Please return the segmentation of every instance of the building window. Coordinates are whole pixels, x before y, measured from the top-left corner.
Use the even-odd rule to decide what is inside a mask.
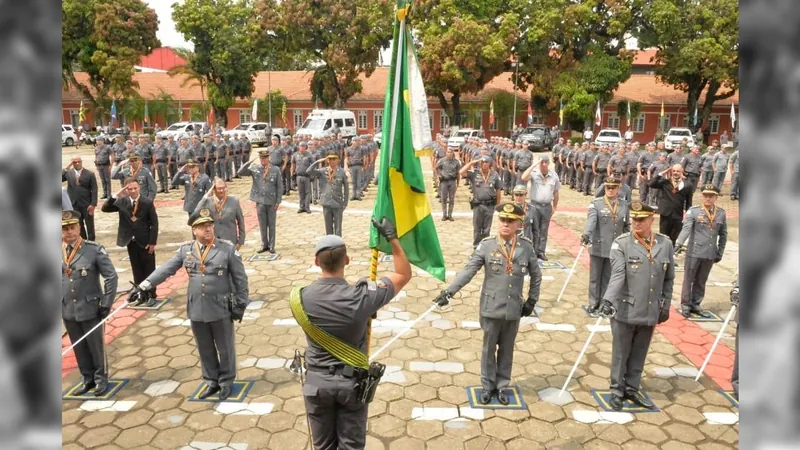
[[[671,126],[670,124],[671,120],[671,116],[670,114],[666,114],[662,117],[660,117],[659,124],[659,128],[665,132],[669,130]]]
[[[498,117],[496,116],[495,115],[494,122],[489,124],[489,126],[488,130],[491,131],[497,131],[498,129]]]
[[[294,129],[297,130],[301,128],[303,124],[303,114],[302,110],[298,110],[297,109],[293,110],[293,119]]]
[[[432,132],[433,130],[433,112],[429,110],[428,112],[429,126]]]
[[[708,125],[711,134],[717,134],[719,131],[719,116],[717,115],[714,115],[710,116]]]
[[[358,113],[358,129],[366,129],[367,127],[367,111],[363,110],[359,110]]]
[[[444,130],[449,128],[450,126],[450,119],[446,112],[441,110],[440,115],[440,130]]]
[[[251,110],[247,109],[239,109],[239,124],[246,123],[244,122],[249,122],[251,117]]]
[[[373,113],[373,126],[374,130],[381,130],[382,126],[383,110],[374,110]]]
[[[539,115],[534,115],[532,120],[531,125],[542,125],[544,122],[543,117]]]
[[[619,129],[620,121],[620,117],[615,113],[609,113],[607,121],[607,128]]]
[[[635,133],[643,133],[645,130],[645,116],[642,112],[633,120],[632,125],[632,131]]]
[[[75,128],[80,125],[82,125],[78,122],[80,122],[79,110],[74,109],[69,111],[70,118],[70,122],[73,126]]]

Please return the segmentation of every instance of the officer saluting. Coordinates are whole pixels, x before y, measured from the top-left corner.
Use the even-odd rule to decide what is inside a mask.
[[[645,360],[656,324],[668,321],[674,281],[673,243],[667,236],[652,232],[654,208],[635,200],[630,207],[630,215],[632,219],[632,232],[620,235],[611,246],[611,277],[599,310],[601,315],[610,317],[612,332],[612,355],[610,383],[611,397],[610,404],[614,410],[621,410],[625,399],[650,410],[655,405],[638,393]]]
[[[715,205],[720,191],[712,184],[708,184],[702,187],[702,205],[691,207],[686,213],[681,231],[676,242],[676,255],[687,250],[686,243],[688,239],[688,251],[685,263],[684,278],[681,293],[681,312],[684,317],[688,317],[693,313],[705,318],[712,318],[711,314],[704,311],[699,307],[704,297],[706,285],[712,266],[722,260],[727,240],[727,224],[725,210]]]
[[[107,316],[116,295],[118,279],[115,269],[105,249],[96,242],[84,240],[80,237],[80,213],[76,211],[62,211],[62,316],[64,324],[71,341],[75,342]],[[103,339],[104,329],[102,326],[73,348],[84,383],[73,395],[84,395],[92,389],[95,396],[102,396],[108,388],[108,374],[106,370]],[[99,287],[101,275],[103,279],[103,288]]]
[[[184,267],[189,275],[187,313],[195,339],[201,363],[202,375],[208,387],[199,397],[204,399],[219,391],[219,399],[225,401],[231,393],[232,385],[236,375],[233,320],[241,320],[248,302],[248,280],[240,255],[230,241],[215,238],[214,222],[209,209],[201,209],[191,215],[188,222],[195,237],[194,241],[182,244],[174,255],[157,269],[130,294],[128,302],[135,301],[142,292],[155,287]]]
[[[615,239],[623,233],[630,231],[630,220],[628,203],[617,197],[622,181],[614,177],[607,177],[604,182],[604,196],[594,199],[588,206],[587,220],[581,240],[581,245],[591,245],[590,254],[590,266],[589,303],[587,311],[590,315],[595,316],[601,300],[607,288],[611,272],[610,249]]]
[[[262,242],[262,246],[258,253],[262,253],[269,250],[271,254],[275,252],[275,240],[277,212],[281,202],[283,189],[281,172],[279,167],[269,163],[270,154],[267,150],[260,150],[259,154],[261,165],[255,165],[255,160],[243,165],[237,175],[252,177],[252,185],[249,199],[257,204],[257,214]]]
[[[326,234],[342,236],[342,224],[343,212],[348,204],[349,184],[346,173],[339,165],[340,158],[336,151],[331,150],[325,158],[318,159],[309,166],[306,172],[312,179],[320,179],[321,187],[320,202],[323,208],[323,212]],[[324,161],[328,161],[328,168],[315,168]]]
[[[500,221],[498,237],[490,236],[481,241],[465,267],[437,299],[436,303],[447,304],[439,299],[451,297],[466,285],[481,268],[485,268],[485,277],[480,298],[480,324],[484,332],[481,365],[481,382],[483,389],[480,399],[481,404],[488,404],[495,394],[501,404],[507,405],[509,401],[503,389],[507,387],[511,376],[514,344],[519,326],[520,318],[530,316],[539,298],[541,275],[532,241],[518,235],[523,217],[522,207],[511,203],[497,205]],[[524,277],[530,275],[530,284],[527,299],[523,304],[522,292]]]
[[[379,233],[387,239],[392,247],[394,272],[381,277],[376,281],[360,280],[353,286],[345,280],[344,270],[349,261],[345,242],[338,236],[328,234],[319,240],[315,248],[315,264],[323,270],[320,278],[305,288],[293,290],[290,301],[294,317],[306,332],[308,344],[305,357],[308,370],[306,383],[303,388],[307,418],[311,430],[313,449],[361,449],[365,448],[368,409],[367,403],[361,401],[367,356],[367,326],[369,318],[392,299],[408,282],[412,276],[410,264],[398,240],[395,226],[385,218],[379,223],[372,219]],[[315,332],[321,332],[325,336],[314,338]],[[350,350],[342,352],[341,347]]]

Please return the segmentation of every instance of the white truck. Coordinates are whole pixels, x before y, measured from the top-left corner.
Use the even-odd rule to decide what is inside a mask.
[[[332,134],[337,128],[342,138],[351,138],[356,136],[356,128],[355,115],[352,111],[346,110],[324,110],[316,109],[311,112],[301,127],[294,133],[297,135],[311,136],[313,138],[320,138]]]
[[[178,122],[171,125],[157,134],[159,136],[165,138],[171,136],[177,140],[179,136],[185,134],[189,136],[195,135],[195,130],[199,128],[202,131],[205,122]]]
[[[275,134],[270,131],[272,130],[268,123],[264,122],[245,122],[240,124],[231,130],[227,130],[222,133],[226,136],[231,136],[234,134],[242,135],[243,134],[247,136],[250,143],[254,146],[262,146],[267,145],[270,141],[270,137],[267,136],[267,132]]]
[[[76,134],[74,129],[72,125],[62,124],[62,145],[70,146],[74,145],[77,140]]]
[[[607,145],[612,146],[624,141],[622,135],[618,129],[612,129],[608,128],[606,129],[602,129],[597,135],[595,139],[595,145]]]
[[[453,131],[447,141],[448,148],[452,148],[456,150],[460,149],[463,145],[467,138],[478,137],[483,137],[483,131],[478,129],[466,128],[461,128]]]
[[[687,145],[691,146],[695,144],[694,138],[692,133],[689,128],[670,128],[664,138],[665,149],[670,150],[679,147],[683,139],[687,139]]]

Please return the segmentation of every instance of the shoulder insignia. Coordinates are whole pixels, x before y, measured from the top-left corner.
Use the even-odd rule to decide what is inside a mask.
[[[230,241],[225,239],[219,238],[217,238],[216,241],[219,242],[223,243],[233,246],[235,245]]]
[[[659,237],[669,239],[669,237],[667,235],[660,233],[657,232],[655,233],[657,237]],[[671,243],[671,238],[670,241]]]
[[[89,240],[83,240],[83,243],[88,245],[95,246],[102,246],[98,242]]]
[[[493,240],[496,239],[496,236],[492,235],[490,236],[489,236],[481,240],[481,242],[489,240]]]
[[[532,245],[533,247],[533,241],[525,236],[520,235],[520,236],[517,237],[522,241],[526,242]]]
[[[594,203],[594,200],[589,204],[588,209],[596,209],[596,207]]]
[[[388,287],[388,285],[385,281],[381,279],[382,280],[377,280],[376,283],[378,288],[384,289]]]
[[[621,234],[617,237],[617,239],[630,236],[630,232],[626,232]]]
[[[611,246],[611,250],[615,250],[620,249],[620,247],[619,243],[615,240],[612,244]]]
[[[375,281],[371,281],[371,280],[367,282],[368,291],[376,291],[377,289],[377,284]]]

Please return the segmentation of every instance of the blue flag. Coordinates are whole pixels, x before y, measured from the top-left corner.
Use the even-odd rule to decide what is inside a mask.
[[[111,111],[110,110],[112,120],[112,124],[116,121],[117,117],[117,112],[115,100],[112,100]]]
[[[698,119],[698,110],[697,106],[696,106],[694,114],[694,125],[697,126],[699,122]]]

